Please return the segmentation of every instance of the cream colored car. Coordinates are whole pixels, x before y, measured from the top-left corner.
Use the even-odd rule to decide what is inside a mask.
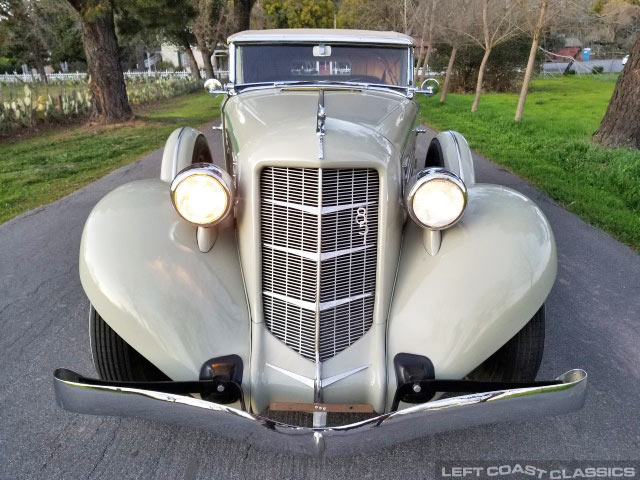
[[[95,207],[85,224],[80,251],[80,278],[91,303],[91,346],[99,380],[62,369],[55,372],[56,395],[63,408],[89,414],[133,416],[196,427],[280,451],[318,455],[354,454],[437,432],[487,423],[563,413],[582,407],[587,374],[573,369],[551,381],[535,381],[545,342],[544,304],[556,277],[556,250],[552,231],[540,208],[518,191],[476,182],[472,155],[462,134],[442,131],[430,144],[426,158],[416,158],[418,96],[424,92],[413,86],[413,39],[399,33],[339,30],[244,31],[229,37],[230,82],[224,87],[212,79],[206,85],[213,95],[224,95],[220,131],[224,151],[212,153],[204,135],[192,128],[178,128],[167,140],[159,178],[128,183],[105,196]],[[214,166],[213,159],[224,159],[224,166]]]

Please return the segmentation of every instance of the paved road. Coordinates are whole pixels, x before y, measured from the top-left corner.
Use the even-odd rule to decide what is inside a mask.
[[[511,186],[536,200],[551,221],[556,234],[560,262],[558,280],[548,300],[547,342],[541,377],[550,377],[577,366],[586,369],[591,377],[585,410],[567,416],[478,428],[438,435],[381,451],[374,455],[318,461],[276,455],[197,431],[144,421],[82,416],[63,411],[54,404],[51,372],[60,365],[93,375],[87,328],[88,303],[79,284],[77,260],[81,230],[90,209],[103,195],[124,182],[159,175],[160,151],[135,164],[118,170],[64,199],[0,225],[0,479],[112,478],[225,479],[258,478],[431,478],[435,460],[455,460],[640,459],[640,283],[640,256],[556,205],[530,185],[477,155],[477,180]],[[423,134],[421,148],[431,138]]]

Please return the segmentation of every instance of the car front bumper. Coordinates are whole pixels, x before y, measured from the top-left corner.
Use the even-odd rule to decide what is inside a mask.
[[[581,369],[571,370],[559,377],[561,384],[539,387],[514,389],[470,394],[428,402],[352,424],[335,427],[311,428],[288,425],[226,406],[186,396],[117,386],[102,382],[98,385],[70,370],[58,369],[54,374],[54,385],[57,400],[60,406],[69,411],[86,414],[133,417],[207,430],[215,434],[280,452],[316,456],[352,455],[371,451],[413,439],[441,432],[506,421],[521,420],[566,413],[580,409],[584,402],[588,374]]]

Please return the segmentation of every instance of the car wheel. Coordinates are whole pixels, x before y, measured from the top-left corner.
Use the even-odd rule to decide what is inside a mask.
[[[103,319],[91,305],[90,312],[90,337],[94,364],[100,378],[109,381],[152,381],[171,380],[122,339]]]
[[[518,333],[496,352],[466,377],[471,380],[513,382],[525,382],[534,381],[541,363],[544,349],[545,329],[545,309],[544,304],[532,318]]]

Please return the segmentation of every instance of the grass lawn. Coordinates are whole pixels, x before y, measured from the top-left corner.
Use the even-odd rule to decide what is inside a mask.
[[[571,211],[635,249],[640,251],[640,152],[623,149],[603,149],[591,143],[590,138],[602,119],[615,86],[616,77],[603,75],[586,75],[581,77],[541,78],[535,80],[527,100],[522,123],[517,125],[513,120],[517,101],[517,94],[486,94],[481,97],[478,111],[471,115],[472,95],[449,95],[446,104],[440,105],[438,96],[421,100],[421,115],[424,122],[439,130],[454,129],[465,135],[471,147],[481,152],[490,159],[526,179]]]
[[[138,117],[135,121],[113,126],[78,126],[47,132],[23,139],[0,141],[0,224],[19,214],[57,199],[99,178],[112,170],[136,160],[144,154],[161,147],[172,130],[185,125],[196,127],[213,120],[219,113],[220,99],[211,99],[204,91],[162,101],[137,110]]]

